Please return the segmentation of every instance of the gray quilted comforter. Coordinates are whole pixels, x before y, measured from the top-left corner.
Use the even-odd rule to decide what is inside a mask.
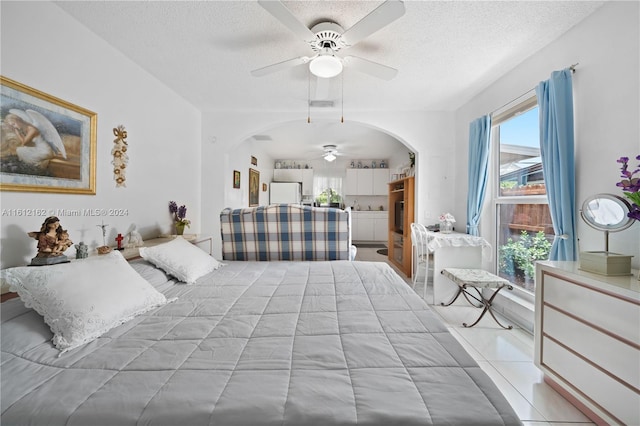
[[[481,425],[521,424],[497,388],[426,305],[386,263],[336,261],[330,262],[232,262],[190,285],[175,282],[142,259],[131,264],[165,295],[179,299],[114,329],[97,340],[60,356],[51,343],[52,334],[41,317],[17,299],[2,303],[1,366],[1,393],[2,425],[42,424],[61,425],[348,425],[426,425],[430,424]]]

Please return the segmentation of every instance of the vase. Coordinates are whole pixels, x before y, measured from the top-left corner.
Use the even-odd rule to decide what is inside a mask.
[[[185,224],[180,223],[176,223],[175,225],[176,231],[176,235],[182,235],[184,234]]]
[[[442,221],[441,220],[439,230],[440,228],[440,232],[445,233],[451,233],[453,230],[453,223],[448,221]]]

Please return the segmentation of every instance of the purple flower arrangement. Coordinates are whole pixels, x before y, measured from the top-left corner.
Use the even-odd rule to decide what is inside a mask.
[[[629,157],[621,157],[616,161],[621,164],[621,174],[622,180],[615,185],[622,188],[624,194],[631,202],[631,209],[627,216],[640,221],[640,163],[635,170],[629,171],[628,169]],[[640,154],[634,158],[640,162]]]
[[[169,201],[169,211],[174,217],[174,222],[183,226],[190,227],[190,220],[186,219],[187,209],[185,205],[178,207],[176,201]]]

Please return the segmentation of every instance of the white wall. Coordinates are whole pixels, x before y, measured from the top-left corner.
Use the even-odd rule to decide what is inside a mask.
[[[640,85],[639,70],[640,39],[639,2],[610,2],[555,41],[509,72],[456,112],[455,123],[456,156],[458,169],[456,185],[455,213],[466,221],[466,212],[468,141],[468,126],[473,119],[493,111],[535,87],[539,81],[548,79],[551,72],[579,63],[573,76],[575,128],[576,170],[576,212],[585,198],[596,193],[622,194],[615,185],[619,180],[619,167],[615,160],[621,156],[634,157],[640,153],[639,104]],[[640,224],[636,222],[630,229],[610,235],[610,251],[634,255],[632,265],[636,268],[640,267]],[[603,233],[588,227],[581,219],[576,218],[580,250],[604,250]],[[481,234],[494,243],[493,219],[485,215],[481,224]]]
[[[454,141],[453,134],[453,113],[443,112],[370,112],[346,111],[344,120],[350,120],[386,132],[394,137],[416,153],[416,218],[423,222],[424,212],[429,212],[433,215],[452,209],[455,189],[452,184],[454,165],[457,161],[453,156]],[[226,207],[232,207],[237,200],[229,198],[228,191],[229,184],[219,185],[231,171],[229,156],[235,151],[240,144],[252,135],[261,133],[267,129],[298,119],[306,121],[306,111],[292,112],[253,112],[207,111],[203,113],[203,140],[216,141],[202,144],[202,204],[203,212],[202,229],[204,233],[219,235],[219,212]],[[441,176],[428,176],[427,169],[437,167],[443,172]],[[221,253],[220,241],[218,237],[214,244],[214,255]],[[319,114],[317,120],[329,119]],[[426,222],[434,222],[432,217]]]
[[[2,2],[1,31],[2,75],[97,113],[97,180],[95,196],[17,192],[1,192],[1,209],[127,209],[129,215],[122,217],[60,217],[62,226],[68,230],[74,243],[83,241],[91,247],[102,245],[101,230],[95,226],[103,220],[109,225],[108,235],[111,245],[117,233],[124,233],[132,222],[136,223],[144,238],[154,237],[161,232],[170,232],[172,223],[168,210],[169,199],[188,206],[188,218],[194,222],[190,232],[198,232],[201,226],[200,141],[200,114],[198,110],[53,4],[45,2]],[[36,242],[25,233],[39,229],[45,217],[5,216],[1,217],[0,231],[1,245],[1,267],[27,264],[36,253]],[[113,128],[122,124],[127,128],[130,160],[126,175],[126,188],[116,188],[112,171]],[[73,256],[75,249],[71,248],[65,254]]]
[[[249,203],[249,168],[256,170],[260,173],[260,194],[259,205],[267,205],[269,202],[269,191],[263,192],[262,187],[263,183],[269,184],[272,180],[273,176],[273,171],[274,159],[263,151],[260,145],[262,143],[250,140],[236,146],[233,150],[226,154],[228,167],[225,173],[222,185],[225,193],[226,207],[237,208],[248,207]],[[241,177],[241,183],[240,188],[233,188],[233,170],[240,171]],[[251,165],[251,156],[257,158],[257,165]]]

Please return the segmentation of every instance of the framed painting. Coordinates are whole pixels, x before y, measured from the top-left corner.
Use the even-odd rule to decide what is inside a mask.
[[[256,170],[251,168],[249,170],[249,207],[258,206],[259,204],[260,177],[260,173]]]
[[[253,166],[257,166],[257,158],[255,156],[251,156],[251,163]]]
[[[233,172],[233,188],[236,189],[240,188],[241,176],[239,171],[235,170]]]
[[[0,75],[0,116],[2,120],[0,139],[0,190],[9,191],[69,193],[95,195],[97,120],[97,114],[88,110],[34,89]]]

